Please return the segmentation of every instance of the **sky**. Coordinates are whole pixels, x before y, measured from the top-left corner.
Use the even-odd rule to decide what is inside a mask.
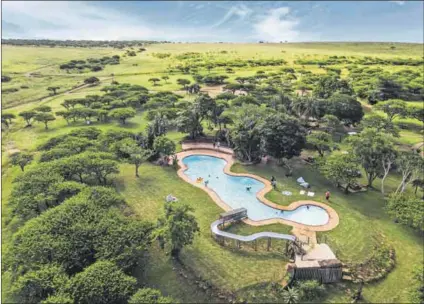
[[[2,38],[109,40],[161,40],[189,42],[256,42],[260,40],[269,42],[340,41],[366,41],[423,42],[423,1],[417,1],[268,1],[84,1],[2,1]]]

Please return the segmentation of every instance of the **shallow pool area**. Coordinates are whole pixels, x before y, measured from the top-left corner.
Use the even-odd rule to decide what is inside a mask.
[[[204,179],[198,182],[204,185],[207,181],[207,187],[214,191],[220,198],[224,202],[233,209],[244,208],[248,209],[248,217],[252,220],[257,221],[278,218],[312,226],[325,225],[329,220],[329,216],[326,210],[320,207],[312,205],[305,206],[301,206],[291,211],[282,211],[271,207],[263,203],[257,199],[256,193],[265,187],[263,183],[251,177],[235,176],[229,175],[224,172],[224,168],[227,163],[224,159],[216,157],[204,155],[191,155],[181,159],[187,168],[183,173],[196,183],[198,178]]]

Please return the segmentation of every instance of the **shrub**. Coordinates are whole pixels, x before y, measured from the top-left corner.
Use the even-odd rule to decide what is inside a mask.
[[[298,282],[298,288],[301,294],[301,298],[307,300],[314,300],[319,298],[322,297],[325,291],[325,287],[318,282],[319,281],[312,280],[308,280],[306,281],[302,281]]]

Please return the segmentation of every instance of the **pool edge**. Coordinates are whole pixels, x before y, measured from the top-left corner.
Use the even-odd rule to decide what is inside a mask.
[[[257,199],[264,204],[275,209],[287,211],[292,211],[304,205],[314,205],[323,208],[328,214],[329,219],[327,223],[323,225],[317,225],[315,226],[302,224],[293,221],[276,218],[267,219],[267,220],[256,221],[249,219],[244,220],[245,223],[254,226],[259,226],[279,223],[310,231],[328,231],[334,229],[339,223],[339,217],[336,211],[326,204],[309,200],[296,201],[287,206],[282,206],[274,203],[265,198],[266,193],[272,190],[272,185],[269,181],[257,175],[246,173],[239,173],[231,172],[230,169],[234,162],[232,155],[215,150],[203,149],[190,149],[176,154],[180,168],[177,172],[178,176],[187,182],[207,192],[217,205],[226,211],[232,210],[233,209],[221,199],[216,192],[211,189],[206,187],[202,184],[196,183],[193,181],[186,175],[183,173],[189,168],[181,161],[186,157],[194,155],[203,155],[215,157],[225,160],[226,164],[224,168],[224,173],[233,176],[249,177],[257,180],[263,183],[266,186],[256,194]]]

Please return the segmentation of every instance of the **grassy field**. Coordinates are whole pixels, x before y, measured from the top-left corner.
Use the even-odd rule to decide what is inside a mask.
[[[321,43],[305,44],[169,44],[147,46],[149,50],[134,57],[121,57],[121,64],[107,67],[98,73],[70,74],[59,70],[58,65],[72,59],[118,55],[123,55],[123,51],[108,49],[46,48],[3,46],[3,73],[13,78],[11,82],[2,84],[3,88],[20,87],[26,84],[29,88],[2,95],[2,105],[8,112],[16,114],[42,104],[51,106],[54,112],[64,108],[59,104],[66,99],[82,97],[88,94],[101,94],[100,89],[110,83],[112,72],[115,80],[121,83],[140,84],[153,91],[180,90],[175,80],[192,76],[176,73],[171,75],[167,83],[155,86],[148,82],[149,78],[162,76],[170,65],[175,63],[175,58],[157,59],[152,53],[210,52],[208,56],[218,58],[284,58],[291,67],[296,58],[305,57],[311,58],[331,55],[422,58],[423,45],[395,44],[396,49],[390,49],[391,44]],[[300,193],[296,178],[302,176],[311,184],[317,201],[323,201],[325,192],[328,188],[332,194],[330,204],[340,215],[340,225],[332,231],[324,233],[331,247],[342,261],[360,262],[369,257],[373,249],[375,234],[383,233],[396,250],[397,266],[384,281],[364,287],[364,298],[370,302],[408,302],[407,293],[412,284],[411,272],[415,264],[422,262],[422,239],[412,231],[393,222],[384,212],[385,201],[381,194],[376,190],[346,196],[310,167],[295,160],[293,177],[287,178],[283,167],[268,165],[244,166],[237,164],[231,169],[235,172],[249,172],[268,178],[272,175],[277,176],[278,190],[267,193],[267,198],[279,204],[287,205],[296,200],[305,199]],[[140,178],[135,178],[133,166],[123,164],[115,181],[116,186],[138,217],[154,221],[163,213],[164,197],[170,193],[194,208],[201,230],[193,245],[183,249],[182,261],[198,275],[222,289],[237,291],[242,294],[264,282],[281,281],[285,273],[284,268],[287,258],[278,250],[282,244],[275,244],[275,250],[268,252],[264,250],[255,251],[248,247],[238,250],[230,246],[222,247],[212,239],[209,229],[210,224],[222,211],[205,192],[181,180],[173,169],[144,164],[140,168]],[[2,133],[2,241],[5,246],[15,228],[9,221],[8,200],[10,196],[13,180],[20,174],[19,168],[9,166],[9,152],[15,149],[33,151],[40,144],[51,138],[87,126],[81,122],[69,124],[58,116],[55,121],[49,124],[49,130],[44,130],[44,125],[36,123],[30,128],[26,128],[22,118],[17,118],[8,131]],[[135,270],[140,279],[183,302],[204,302],[213,300],[189,281],[178,274],[173,261],[154,244],[150,253],[151,262],[146,269]],[[409,125],[402,131],[398,142],[408,146],[422,141],[422,131],[417,121],[404,119],[395,122]],[[102,130],[125,128],[134,132],[144,131],[147,125],[146,113],[140,112],[124,126],[114,122],[93,125]],[[247,234],[267,230],[289,234],[291,227],[280,225],[255,227],[239,224],[227,228],[232,232]],[[344,293],[345,286],[333,286],[328,288],[329,292],[326,302],[349,302]],[[100,77],[101,85],[64,93],[90,76]],[[230,75],[230,79],[240,76],[252,75],[258,70],[272,71],[282,67],[235,68],[236,73]],[[387,178],[387,190],[394,189],[399,181],[399,177],[393,174]],[[178,143],[184,137],[183,133],[172,131],[166,135]],[[47,86],[56,85],[61,87],[57,96],[48,96]],[[281,195],[282,190],[292,191],[293,195],[289,197]],[[324,71],[314,66],[306,66],[315,73]],[[41,77],[28,77],[31,72],[40,73]],[[3,286],[7,287],[8,277],[3,277]],[[402,67],[383,67],[394,70]],[[377,179],[374,186],[380,187]],[[45,96],[42,100],[32,101]]]

